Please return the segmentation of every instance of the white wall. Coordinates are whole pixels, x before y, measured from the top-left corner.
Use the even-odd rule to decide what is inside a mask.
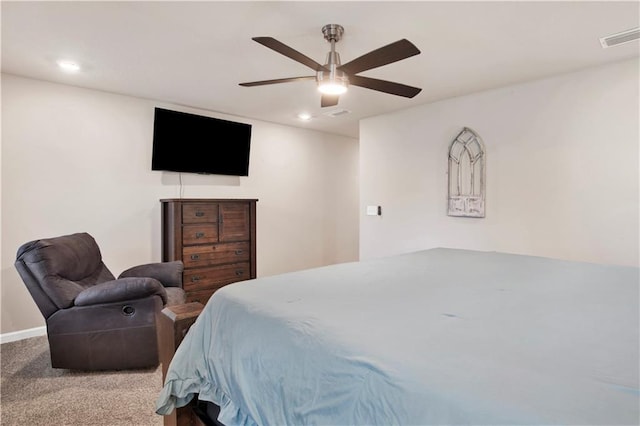
[[[258,198],[257,217],[257,269],[260,276],[358,259],[358,140],[160,103],[152,101],[49,83],[2,74],[2,264],[2,333],[44,325],[41,316],[13,266],[17,247],[28,240],[81,231],[90,232],[99,243],[105,262],[115,275],[132,265],[160,260],[160,198],[174,198],[180,195],[178,174],[150,171],[154,106],[160,106],[253,124],[249,178],[182,174],[182,196],[186,198]]]
[[[360,255],[362,259],[439,246],[511,252],[611,264],[639,265],[639,72],[638,59],[611,65],[443,101],[364,120],[360,124]],[[447,147],[464,126],[471,128],[482,137],[487,151],[486,219],[447,217]],[[383,217],[364,216],[365,205],[382,205]]]

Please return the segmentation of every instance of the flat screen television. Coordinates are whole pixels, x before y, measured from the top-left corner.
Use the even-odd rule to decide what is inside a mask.
[[[152,170],[240,176],[248,176],[252,125],[159,108],[155,108],[153,137]]]

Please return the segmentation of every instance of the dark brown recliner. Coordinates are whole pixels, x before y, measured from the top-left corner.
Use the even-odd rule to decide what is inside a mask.
[[[156,315],[167,305],[185,303],[185,294],[182,288],[183,265],[181,261],[146,264],[126,270],[116,279],[103,262],[99,248],[93,237],[85,232],[65,236],[28,242],[18,249],[15,266],[46,321],[52,366],[56,368],[87,370],[101,370],[143,368],[159,365],[156,328]]]

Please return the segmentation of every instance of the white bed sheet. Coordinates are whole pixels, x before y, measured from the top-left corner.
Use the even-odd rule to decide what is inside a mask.
[[[393,257],[337,265],[237,283],[215,293],[177,351],[156,409],[162,414],[186,403],[195,394],[222,407],[220,420],[227,425],[466,424],[537,424],[606,425],[639,423],[639,268],[589,264],[498,253],[448,249],[433,249]]]

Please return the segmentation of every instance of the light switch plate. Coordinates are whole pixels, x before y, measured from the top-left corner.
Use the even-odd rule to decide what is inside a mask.
[[[366,214],[369,216],[376,216],[381,215],[381,207],[379,206],[367,206],[366,210]]]

